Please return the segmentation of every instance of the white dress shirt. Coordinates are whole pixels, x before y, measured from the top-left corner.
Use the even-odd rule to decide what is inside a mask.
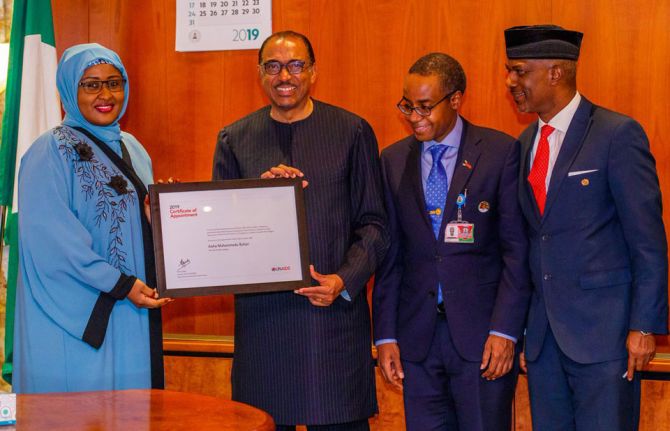
[[[539,141],[541,128],[546,124],[548,124],[555,129],[548,138],[549,148],[549,156],[545,187],[548,193],[552,172],[569,126],[580,103],[581,99],[579,92],[576,93],[572,100],[558,113],[547,123],[538,118],[538,132],[536,133],[530,156],[530,166],[532,167]]]

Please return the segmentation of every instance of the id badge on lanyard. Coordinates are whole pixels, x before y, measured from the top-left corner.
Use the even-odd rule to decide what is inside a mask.
[[[444,241],[447,243],[474,243],[474,224],[466,221],[462,219],[462,208],[465,206],[467,198],[467,189],[465,189],[463,193],[459,194],[456,201],[457,207],[457,220],[449,222],[446,226],[445,230]]]

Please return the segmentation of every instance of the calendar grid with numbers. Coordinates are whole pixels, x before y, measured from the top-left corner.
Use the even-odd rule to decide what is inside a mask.
[[[177,0],[176,27],[176,50],[181,52],[200,51],[258,49],[262,43],[272,32],[271,16],[272,0]]]

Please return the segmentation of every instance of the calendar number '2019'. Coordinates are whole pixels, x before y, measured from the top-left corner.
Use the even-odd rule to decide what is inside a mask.
[[[233,29],[233,41],[236,42],[247,41],[247,40],[251,41],[257,39],[260,33],[258,28],[254,28],[250,29]]]

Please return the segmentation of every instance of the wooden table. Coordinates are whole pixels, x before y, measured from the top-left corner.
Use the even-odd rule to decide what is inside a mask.
[[[21,431],[151,431],[167,430],[174,431],[188,430],[209,431],[271,431],[275,429],[273,419],[266,413],[248,405],[224,399],[191,393],[162,390],[125,390],[119,391],[37,394],[22,394],[17,396],[17,424],[13,427],[3,427],[2,431],[15,429]]]

